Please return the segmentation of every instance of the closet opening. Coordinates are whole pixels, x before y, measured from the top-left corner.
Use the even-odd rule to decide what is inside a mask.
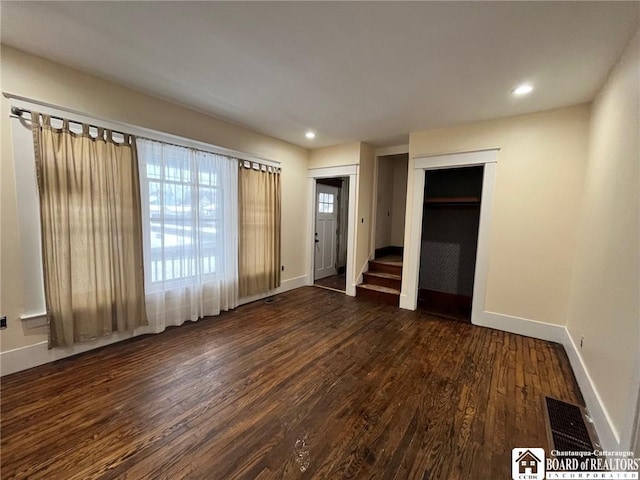
[[[433,315],[461,321],[470,322],[471,316],[482,191],[484,167],[480,166],[428,170],[424,171],[425,179],[418,289],[418,308]]]

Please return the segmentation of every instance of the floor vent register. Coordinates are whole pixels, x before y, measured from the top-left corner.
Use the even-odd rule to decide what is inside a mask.
[[[550,397],[545,397],[545,409],[549,442],[551,446],[551,450],[566,451],[578,451],[592,452],[600,447],[597,437],[590,418],[583,407],[569,403]]]

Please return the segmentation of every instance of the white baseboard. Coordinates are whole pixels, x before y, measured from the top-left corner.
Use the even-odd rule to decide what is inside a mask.
[[[356,295],[356,289],[355,285],[350,282],[346,282],[345,290],[345,294],[348,296],[355,297]]]
[[[7,375],[68,357],[74,355],[98,348],[150,332],[143,328],[135,332],[116,332],[108,337],[101,338],[94,341],[75,345],[74,347],[49,349],[46,341],[8,351],[0,352],[0,376]],[[307,285],[307,277],[304,275],[283,281],[281,286],[273,291],[239,300],[238,306]]]
[[[401,293],[399,300],[399,308],[409,310],[415,310],[417,306],[413,304],[413,299],[408,296],[408,295]]]
[[[246,297],[239,299],[238,306],[260,300],[274,295],[283,293],[304,286],[309,285],[307,275],[302,275],[291,279],[283,280],[278,288],[267,292]]]
[[[94,341],[80,344],[70,347],[49,349],[46,341],[15,349],[6,351],[0,353],[0,375],[2,376],[31,368],[101,347],[127,339],[143,333],[134,334],[133,332],[115,332],[111,336],[98,339]]]
[[[600,397],[574,340],[565,326],[550,324],[523,318],[483,311],[472,320],[473,324],[558,343],[564,346],[577,382],[585,401],[586,407],[591,418],[603,449],[613,451],[620,449],[620,438]]]
[[[575,341],[567,329],[563,327],[564,329],[565,337],[562,343],[566,351],[573,371],[583,396],[589,414],[592,419],[602,447],[603,449],[613,451],[620,449],[620,436],[613,424],[609,415],[593,382]]]
[[[562,344],[565,337],[565,327],[560,325],[546,323],[533,320],[486,311],[482,311],[472,319],[472,324],[476,325],[500,330],[525,336],[537,338]]]
[[[355,295],[355,287],[363,282],[364,278],[363,275],[368,271],[369,267],[369,261],[373,260],[374,258],[374,253],[369,255],[369,256],[362,266],[358,273],[358,275],[356,279],[356,282],[352,285],[353,287],[354,297]]]

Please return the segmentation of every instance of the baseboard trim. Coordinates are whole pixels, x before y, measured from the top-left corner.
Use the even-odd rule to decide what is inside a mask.
[[[602,448],[606,450],[614,451],[620,449],[620,439],[619,434],[615,428],[587,369],[576,343],[565,326],[551,324],[523,318],[483,311],[472,320],[473,324],[558,343],[564,347],[577,382],[583,396],[587,410],[594,423]]]
[[[308,279],[307,275],[302,275],[291,279],[283,280],[278,288],[262,293],[239,299],[238,306],[244,305],[256,301],[275,295],[308,285]]]
[[[409,310],[416,310],[417,306],[412,303],[412,300],[408,295],[401,293],[399,301],[399,308]],[[416,301],[416,305],[417,303],[417,295],[415,299]]]
[[[521,335],[537,338],[562,344],[565,337],[565,327],[563,326],[512,316],[497,313],[488,311],[483,311],[478,315],[472,315],[472,324],[485,327],[492,328]]]
[[[90,342],[79,344],[72,347],[49,349],[46,341],[11,350],[0,352],[0,376],[4,376],[75,355],[145,334],[152,333],[144,329],[133,332],[116,332],[109,336]],[[238,306],[307,285],[307,277],[304,275],[282,281],[281,286],[269,292],[238,300]]]
[[[570,362],[573,371],[581,391],[589,414],[592,419],[602,447],[604,450],[615,451],[620,449],[620,436],[613,424],[606,408],[603,403],[596,387],[591,378],[588,370],[577,345],[567,328],[564,328],[564,338],[562,343],[564,346]]]
[[[48,349],[48,341],[45,341],[11,350],[0,353],[0,376],[4,376],[75,355],[135,337],[147,333],[121,332],[116,332],[108,337],[104,337],[91,342],[79,344],[72,347]]]
[[[356,286],[361,284],[362,283],[364,279],[363,274],[368,271],[369,267],[369,261],[373,259],[371,255],[370,255],[364,263],[361,268],[356,279],[356,283],[352,284],[351,289],[354,295],[350,295],[350,291],[348,289],[347,294],[351,296],[356,296]]]
[[[590,376],[588,369],[580,353],[576,343],[565,326],[551,324],[523,318],[483,311],[472,320],[473,324],[558,343],[564,347],[577,382],[583,396],[587,410],[591,418],[603,449],[611,451],[620,450],[620,436],[615,427]]]

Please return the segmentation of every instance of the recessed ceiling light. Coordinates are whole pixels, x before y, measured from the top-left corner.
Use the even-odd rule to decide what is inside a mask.
[[[307,139],[311,139],[315,138],[316,134],[312,131],[307,131],[305,135]]]
[[[514,89],[512,93],[515,95],[519,95],[519,96],[528,94],[532,92],[533,91],[533,87],[531,85],[527,84],[523,84]]]

